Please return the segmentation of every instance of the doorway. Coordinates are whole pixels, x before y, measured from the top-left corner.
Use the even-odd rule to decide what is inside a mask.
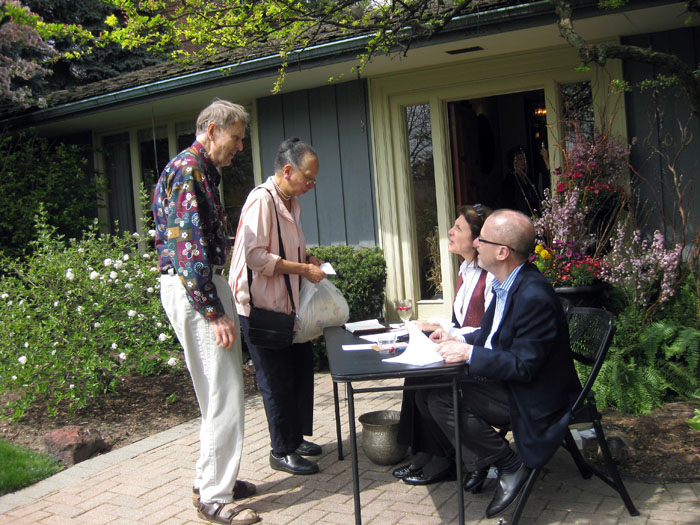
[[[502,208],[518,209],[531,217],[538,208],[545,191],[550,186],[545,99],[543,89],[512,94],[456,101],[448,104],[450,141],[453,171],[453,183],[456,207],[466,204],[481,203],[493,209]]]

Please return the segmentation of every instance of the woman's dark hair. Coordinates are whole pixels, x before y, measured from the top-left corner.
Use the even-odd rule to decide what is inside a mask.
[[[508,170],[514,170],[514,164],[516,156],[523,155],[525,159],[526,169],[527,171],[527,166],[529,166],[529,162],[527,154],[524,148],[518,145],[513,147],[509,149],[506,155],[506,165]]]
[[[478,237],[485,220],[491,214],[492,210],[484,205],[478,203],[473,205],[463,205],[458,210],[458,214],[464,217],[471,230],[472,238]]]
[[[318,157],[313,147],[303,142],[297,137],[293,137],[285,140],[279,146],[275,160],[274,168],[276,172],[280,172],[286,164],[290,164],[295,169],[299,169],[304,158],[308,154]]]

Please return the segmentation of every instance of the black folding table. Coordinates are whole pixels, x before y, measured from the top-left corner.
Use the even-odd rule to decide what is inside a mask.
[[[353,388],[352,382],[414,377],[437,376],[452,376],[453,404],[455,411],[455,421],[459,422],[459,377],[463,373],[465,364],[446,364],[442,362],[424,366],[418,366],[386,362],[382,360],[388,356],[373,350],[343,350],[341,346],[351,344],[368,344],[368,341],[350,333],[342,327],[333,327],[324,329],[324,335],[333,385],[338,449],[338,459],[343,460],[342,442],[338,393],[338,383],[345,383],[347,391],[350,438],[352,457],[353,490],[356,524],[361,525],[361,514],[357,449],[354,404],[354,394],[359,393],[440,387],[444,388],[447,383],[424,384],[413,386],[394,386],[359,388]],[[464,509],[462,483],[461,446],[455,446],[455,457],[459,524],[464,525]],[[460,424],[455,424],[455,443],[460,443]]]

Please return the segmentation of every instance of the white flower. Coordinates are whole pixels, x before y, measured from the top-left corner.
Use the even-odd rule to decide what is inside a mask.
[[[124,285],[125,289],[129,289],[133,288],[133,284],[131,283],[127,283]]]
[[[82,312],[83,308],[80,304],[78,307],[77,305],[77,311],[78,313]]]
[[[52,349],[51,355],[54,356],[55,356],[56,352],[55,348],[53,351]]]
[[[27,342],[25,342],[23,346],[25,347],[23,348],[27,348],[29,347],[29,343]]]
[[[112,264],[112,260],[109,258],[105,258],[103,262],[104,266],[111,266]]]
[[[130,257],[128,254],[124,254],[123,258],[122,256],[123,261],[127,261],[131,258]]]
[[[138,238],[140,236],[138,232],[136,232],[132,233],[132,235],[133,237]]]
[[[153,293],[154,292],[154,288],[152,287],[148,287],[146,291],[149,293]]]
[[[122,351],[119,355],[119,359],[122,361],[126,359],[126,354],[123,352]]]
[[[27,362],[27,357],[25,356],[20,356],[18,359],[19,363],[23,365],[25,365]]]
[[[93,270],[90,274],[89,276],[90,280],[94,280],[101,276],[100,275],[97,271],[95,271]]]
[[[53,305],[54,307],[58,307],[59,305],[59,301],[54,301]]]
[[[84,251],[85,250],[81,247],[80,246],[77,250],[78,253],[83,253]]]
[[[119,270],[120,269],[123,267],[123,262],[120,260],[116,260],[113,265],[115,269]]]
[[[20,306],[23,305],[24,301],[24,299],[22,299],[18,302],[18,306],[19,304]]]
[[[13,301],[8,301],[7,305],[10,306],[13,304]]]
[[[93,328],[99,328],[101,326],[100,322],[95,322],[93,326],[95,327]]]
[[[130,317],[132,317],[136,316],[137,312],[134,310],[129,310],[127,315]]]
[[[6,293],[3,293],[0,297],[0,298],[5,299],[6,299],[10,296]]]
[[[156,325],[156,327],[160,328],[161,326],[162,328],[162,324],[161,322],[157,322]]]
[[[111,279],[115,279],[119,276],[118,275],[115,271],[111,271],[109,275],[109,276]]]
[[[176,358],[172,357],[168,360],[167,364],[172,367],[173,367],[177,364],[178,360]]]
[[[118,348],[118,344],[116,343],[112,343],[111,346],[112,350],[113,348],[114,350]]]
[[[154,266],[154,267],[149,268],[149,271],[153,272],[157,272],[158,270],[158,268]]]
[[[58,346],[59,344],[58,340],[57,342],[56,340],[53,344],[53,346]]]
[[[15,375],[13,375],[12,378],[12,380],[16,381],[17,380],[17,376]]]
[[[67,280],[72,281],[74,278],[75,277],[73,273],[72,269],[68,268],[66,272],[66,279],[69,279]]]
[[[141,256],[145,259],[150,259],[150,255],[149,253],[145,253]]]
[[[156,235],[156,230],[154,229],[149,229],[148,234],[151,237],[155,237]]]
[[[69,389],[72,389],[70,390],[74,389],[74,384],[70,384],[69,387]]]
[[[166,334],[162,333],[160,333],[158,337],[158,339],[162,342],[166,341],[168,338],[168,336]]]

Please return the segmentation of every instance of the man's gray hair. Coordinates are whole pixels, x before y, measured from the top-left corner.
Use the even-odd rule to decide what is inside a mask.
[[[242,122],[245,127],[248,124],[249,116],[245,108],[241,105],[220,99],[214,99],[214,101],[201,111],[197,119],[196,126],[196,134],[199,135],[206,133],[208,126],[212,122],[216,124],[218,128],[223,130],[228,128],[232,125]]]

